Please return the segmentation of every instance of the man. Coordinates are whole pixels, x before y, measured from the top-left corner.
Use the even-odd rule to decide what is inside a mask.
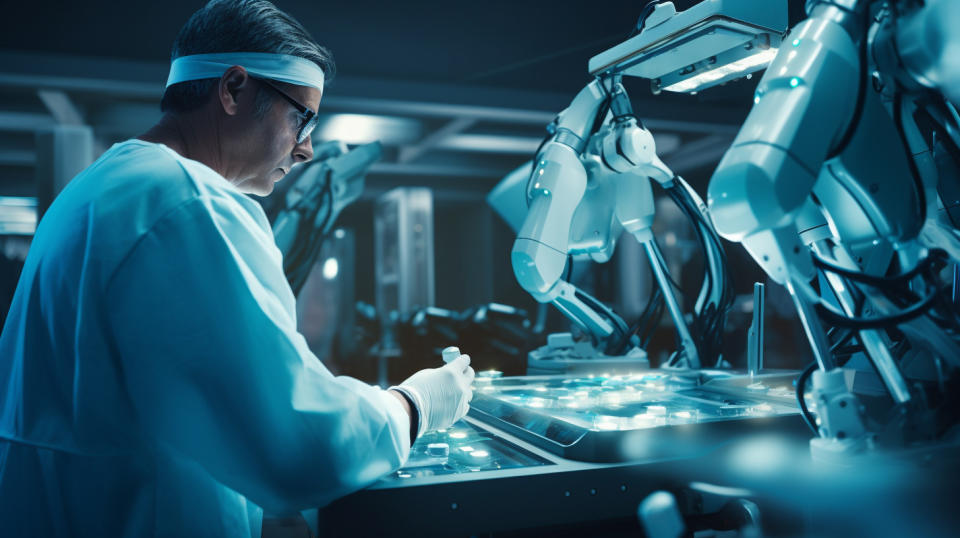
[[[404,463],[416,434],[450,425],[467,412],[473,372],[465,355],[441,368],[421,371],[390,391],[331,374],[309,350],[296,328],[294,300],[262,209],[243,193],[267,194],[291,167],[312,158],[310,133],[332,60],[296,21],[264,0],[214,0],[192,16],[176,38],[162,121],[139,138],[115,145],[64,189],[38,226],[0,342],[0,530],[11,536],[259,536],[262,509],[284,514],[323,504],[366,485]]]

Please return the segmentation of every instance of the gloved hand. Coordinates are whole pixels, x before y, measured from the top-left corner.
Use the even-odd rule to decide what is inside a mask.
[[[470,364],[470,356],[461,354],[457,359],[452,360],[443,367],[418,371],[396,388],[409,394],[418,408],[420,420],[417,437],[428,431],[447,428],[467,414],[472,396],[472,384],[475,374]]]

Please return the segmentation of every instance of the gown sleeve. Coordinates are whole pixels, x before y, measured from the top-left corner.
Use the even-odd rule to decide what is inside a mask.
[[[121,372],[145,437],[183,457],[199,462],[211,476],[272,513],[320,506],[367,485],[403,464],[409,453],[409,420],[399,401],[384,390],[347,377],[334,377],[308,348],[304,338],[297,332],[293,297],[284,277],[279,252],[275,247],[265,218],[199,198],[182,204],[160,219],[144,234],[109,279],[106,290],[109,320]]]

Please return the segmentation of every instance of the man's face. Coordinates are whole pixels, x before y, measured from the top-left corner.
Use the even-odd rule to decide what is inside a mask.
[[[250,79],[251,88],[256,88],[240,98],[241,107],[245,110],[236,127],[245,131],[239,133],[232,158],[242,164],[233,182],[242,192],[264,196],[270,194],[276,182],[289,172],[293,165],[310,160],[313,156],[311,136],[299,144],[296,140],[302,116],[295,106],[259,79]],[[278,89],[302,105],[316,112],[322,95],[316,88],[269,81]],[[272,104],[262,118],[255,115],[255,104],[257,91],[266,93]]]

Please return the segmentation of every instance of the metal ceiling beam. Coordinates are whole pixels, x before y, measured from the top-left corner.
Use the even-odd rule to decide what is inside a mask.
[[[15,132],[24,131],[35,131],[51,127],[55,123],[52,117],[46,114],[31,113],[23,112],[0,112],[0,131],[11,131]]]
[[[438,149],[474,152],[525,155],[532,159],[542,139],[534,137],[508,136],[481,134],[459,134],[448,138],[436,145]]]
[[[555,112],[538,111],[473,105],[406,101],[390,99],[337,96],[325,97],[321,102],[321,109],[377,114],[411,116],[430,118],[463,118],[477,120],[539,125],[546,125],[556,116]]]
[[[35,166],[37,159],[36,152],[31,150],[0,149],[0,166]]]
[[[401,148],[397,159],[400,164],[408,163],[417,159],[420,155],[441,144],[452,136],[462,132],[470,128],[476,124],[476,119],[459,117],[454,119],[426,136],[416,144],[406,147]]]
[[[39,88],[72,92],[89,93],[115,97],[142,99],[154,99],[159,100],[163,93],[163,84],[126,81],[115,78],[96,78],[50,75],[31,75],[0,72],[0,87],[15,88],[31,90]]]
[[[441,177],[460,178],[471,178],[490,179],[502,177],[508,171],[497,168],[484,168],[472,166],[442,165],[435,165],[410,163],[404,164],[384,162],[380,162],[372,165],[369,170],[369,174],[377,174],[401,176]]]

